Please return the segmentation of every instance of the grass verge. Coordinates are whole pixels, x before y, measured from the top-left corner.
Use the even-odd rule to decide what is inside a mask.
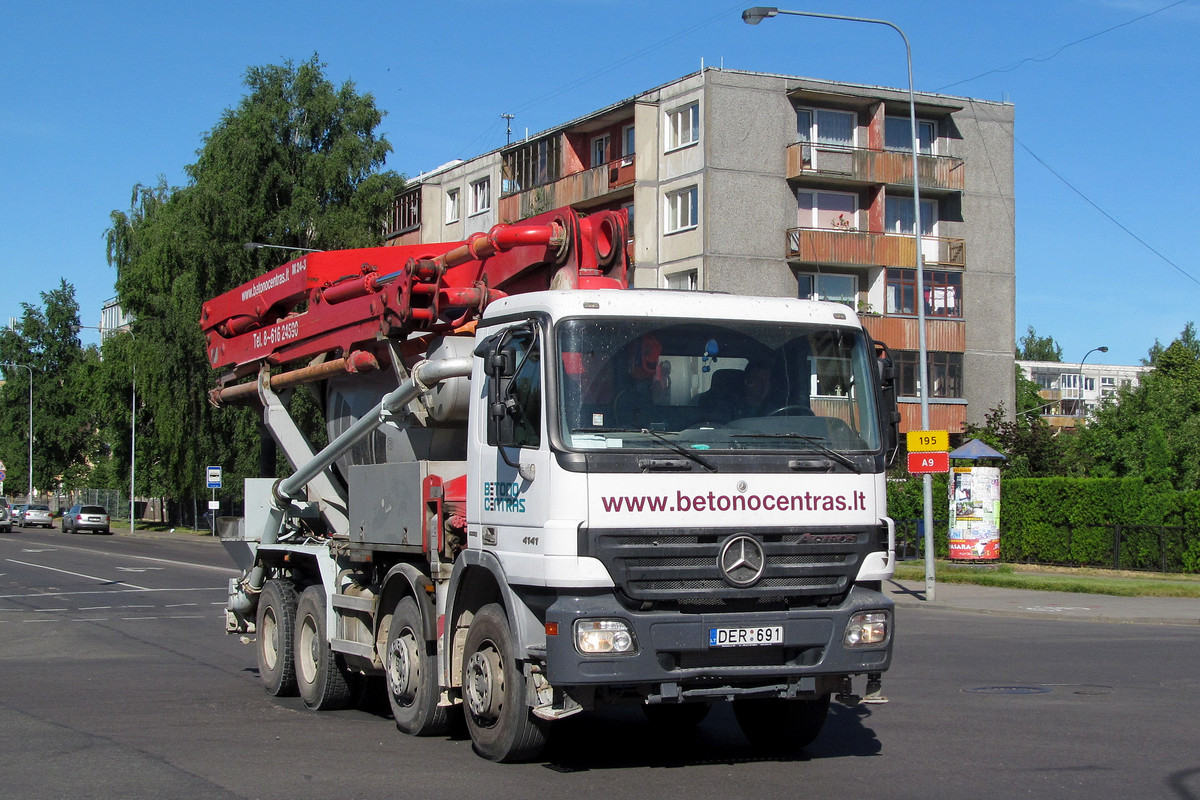
[[[942,583],[970,584],[1003,588],[1126,596],[1200,598],[1200,576],[1175,574],[1140,573],[1094,569],[1005,564],[987,565],[969,565],[938,561],[935,567],[935,579]],[[924,581],[925,576],[924,563],[915,561],[897,563],[895,577],[900,580]]]

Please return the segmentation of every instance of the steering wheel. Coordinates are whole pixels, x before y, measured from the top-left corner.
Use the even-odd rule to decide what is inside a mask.
[[[785,405],[767,413],[765,416],[789,415],[808,416],[815,416],[814,412],[809,407],[801,405]]]

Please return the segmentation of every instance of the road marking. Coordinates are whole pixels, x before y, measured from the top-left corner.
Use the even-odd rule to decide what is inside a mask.
[[[157,589],[138,587],[116,590],[90,590],[28,593],[20,594],[0,595],[0,599],[22,599],[52,597],[62,597],[76,595],[104,595],[119,594],[126,595],[138,592],[219,592],[228,593],[228,586],[216,587],[163,588]],[[224,601],[211,603],[215,605],[225,605]]]
[[[20,552],[30,553],[54,552],[57,548],[42,548],[38,549],[30,548],[25,548]]]
[[[39,568],[58,573],[97,581],[103,583],[113,583],[133,589],[145,591],[149,588],[118,581],[113,581],[109,579],[70,571],[43,565],[20,561],[12,559],[5,559],[10,562],[30,567]]]
[[[193,607],[197,605],[197,603],[178,603],[174,604],[168,604],[165,606],[166,608],[189,607]]]
[[[140,573],[148,571],[161,571],[164,567],[123,567],[119,566],[115,569],[122,571]]]

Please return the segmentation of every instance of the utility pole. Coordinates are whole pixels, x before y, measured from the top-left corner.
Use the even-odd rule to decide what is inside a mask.
[[[515,115],[501,113],[501,118],[505,119],[507,124],[506,133],[506,146],[511,145],[511,122]]]

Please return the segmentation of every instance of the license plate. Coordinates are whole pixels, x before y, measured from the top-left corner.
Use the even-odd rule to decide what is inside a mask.
[[[763,646],[783,644],[783,626],[775,626],[765,626],[730,628],[710,628],[709,633],[709,647]]]

